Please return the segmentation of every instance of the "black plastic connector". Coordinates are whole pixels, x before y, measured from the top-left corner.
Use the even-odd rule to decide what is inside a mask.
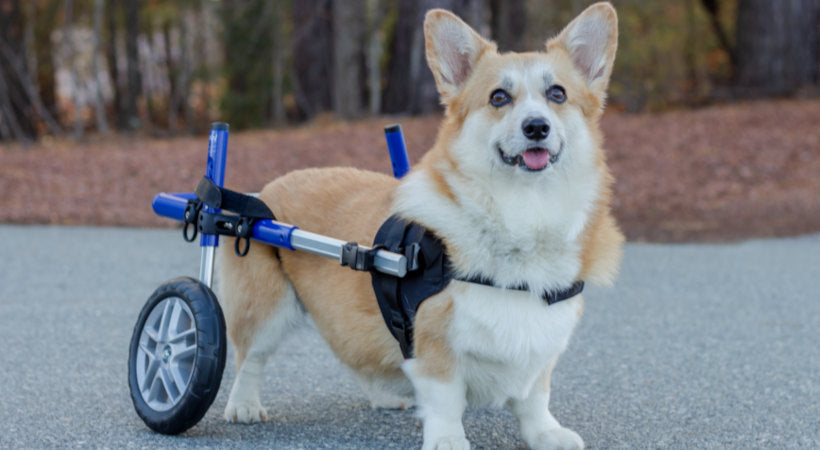
[[[347,242],[342,248],[342,252],[340,258],[340,262],[342,266],[347,266],[354,270],[363,271],[370,271],[374,267],[375,253],[379,250],[376,248],[365,250],[359,246],[356,242]]]

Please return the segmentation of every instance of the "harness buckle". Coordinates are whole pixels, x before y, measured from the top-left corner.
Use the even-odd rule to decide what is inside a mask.
[[[183,215],[183,239],[188,242],[193,242],[198,233],[198,225],[199,213],[203,203],[197,199],[189,199]],[[194,230],[191,235],[190,229]]]
[[[373,268],[376,249],[364,250],[355,242],[349,242],[343,245],[340,257],[340,262],[342,266],[349,266],[351,269],[359,271],[369,271]]]

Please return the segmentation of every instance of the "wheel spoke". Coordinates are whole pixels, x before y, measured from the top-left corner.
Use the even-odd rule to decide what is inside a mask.
[[[155,342],[155,343],[159,341],[160,335],[159,337],[159,332],[156,328],[150,327],[149,328],[146,323],[146,327],[143,328],[143,335],[146,336]]]
[[[168,397],[169,403],[175,404],[179,398],[180,392],[173,376],[167,369],[161,368],[159,372],[163,386]]]
[[[155,357],[153,350],[148,348],[146,345],[140,344],[139,347],[140,352],[141,352],[147,357],[148,357],[152,364],[156,359],[156,355]]]
[[[173,377],[174,383],[175,388],[176,387],[177,391],[180,395],[186,391],[188,382],[188,378],[189,373],[183,374],[181,369],[178,365],[171,368],[170,372]]]
[[[168,326],[165,331],[164,337],[165,337],[167,341],[170,341],[172,335],[178,334],[181,320],[182,316],[185,316],[181,302],[177,299],[172,299],[173,305],[168,322]]]
[[[144,375],[143,380],[143,385],[139,387],[143,393],[150,392],[151,388],[156,380],[157,374],[160,367],[160,362],[155,358],[151,354],[150,361]]]
[[[173,347],[174,361],[178,361],[186,359],[194,355],[197,349],[197,345],[195,343],[190,345],[177,345]]]
[[[158,332],[160,340],[167,337],[170,325],[171,315],[176,303],[169,299],[168,301],[165,301],[165,305],[160,317],[160,326]]]
[[[189,328],[172,335],[168,337],[168,342],[173,343],[184,339],[196,333],[196,328],[192,327]]]

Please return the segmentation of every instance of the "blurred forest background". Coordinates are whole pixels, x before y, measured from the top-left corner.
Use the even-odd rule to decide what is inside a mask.
[[[200,133],[214,120],[230,121],[233,130],[300,123],[328,113],[344,120],[384,114],[425,114],[439,110],[434,82],[425,64],[421,23],[426,10],[437,6],[453,10],[503,50],[536,49],[591,2],[579,0],[125,0],[0,0],[0,141],[35,141],[44,135],[81,137],[86,133],[141,132],[154,136]],[[749,98],[817,95],[820,78],[820,0],[613,0],[620,16],[620,43],[610,91],[610,107],[629,112],[648,112]]]

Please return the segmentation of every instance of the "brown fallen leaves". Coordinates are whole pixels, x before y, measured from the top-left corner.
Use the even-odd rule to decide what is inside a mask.
[[[633,115],[609,111],[602,120],[608,161],[616,178],[614,210],[623,229],[630,240],[663,241],[714,241],[820,232],[820,100],[786,100],[745,103],[655,114]],[[137,226],[175,226],[175,222],[153,215],[150,202],[156,193],[192,191],[204,171],[208,134],[199,136],[162,139],[123,135],[89,138],[84,142],[45,140],[33,146],[4,145],[0,154],[0,222]],[[392,123],[401,123],[413,163],[435,139],[439,116],[417,118],[375,118],[353,123],[322,121],[292,129],[232,133],[229,140],[226,186],[243,191],[257,191],[269,180],[295,168],[346,165],[391,173],[382,128]]]

